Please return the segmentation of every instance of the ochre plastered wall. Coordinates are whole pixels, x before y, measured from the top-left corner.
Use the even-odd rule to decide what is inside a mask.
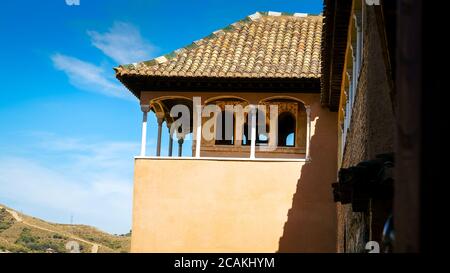
[[[136,162],[136,178],[135,182],[132,248],[132,252],[277,252],[278,241],[283,232],[283,226],[287,219],[287,212],[291,206],[293,193],[295,193],[298,176],[303,163],[247,162],[237,161],[149,160],[139,158]]]
[[[307,253],[332,253],[336,252],[336,204],[334,203],[331,184],[337,181],[337,124],[337,113],[330,112],[328,109],[322,108],[317,102],[311,105],[312,134],[310,145],[310,154],[312,161],[304,165],[302,169],[298,180],[296,193],[293,197],[292,206],[288,214],[288,221],[285,225],[283,236],[280,240],[280,252]]]

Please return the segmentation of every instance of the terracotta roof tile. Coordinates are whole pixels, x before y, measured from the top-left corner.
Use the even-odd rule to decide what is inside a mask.
[[[127,75],[135,75],[172,77],[176,76],[187,77],[228,77],[259,78],[263,77],[280,78],[319,78],[321,71],[322,16],[310,16],[301,13],[291,14],[272,12],[264,13],[258,12],[221,30],[216,31],[203,39],[197,41],[186,47],[152,60],[128,65],[121,65],[115,69],[118,78]]]

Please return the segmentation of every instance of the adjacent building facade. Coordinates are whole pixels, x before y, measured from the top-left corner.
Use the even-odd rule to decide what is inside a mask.
[[[375,159],[379,155],[393,153],[395,149],[394,145],[395,131],[394,70],[395,54],[395,1],[376,1],[354,0],[332,1],[326,0],[324,11],[324,36],[322,54],[322,103],[338,113],[338,151],[337,156],[338,162],[337,169],[354,167],[362,162]],[[366,244],[370,241],[383,242],[383,229],[389,217],[393,213],[392,200],[388,192],[388,197],[380,199],[367,197],[369,205],[367,209],[359,210],[355,208],[354,202],[343,202],[338,204],[338,222],[337,233],[338,243],[337,248],[338,252],[366,252]]]

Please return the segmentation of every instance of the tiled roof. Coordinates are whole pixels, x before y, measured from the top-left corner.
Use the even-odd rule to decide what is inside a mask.
[[[203,39],[196,41],[188,46],[152,60],[130,65],[122,65],[116,68],[116,76],[120,79],[125,76],[187,77],[244,78],[320,78],[321,72],[321,59],[322,16],[313,16],[299,13],[291,14],[272,12],[258,12],[221,30],[216,31]]]

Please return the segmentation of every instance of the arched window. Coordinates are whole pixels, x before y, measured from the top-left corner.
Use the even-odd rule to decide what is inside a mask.
[[[234,145],[235,127],[235,120],[234,113],[227,111],[222,111],[220,115],[217,116],[216,125],[216,136],[215,145]],[[225,122],[233,120],[231,124],[228,124]]]
[[[289,112],[284,112],[279,115],[278,120],[278,146],[281,147],[295,147],[296,131],[296,120],[293,114]]]

